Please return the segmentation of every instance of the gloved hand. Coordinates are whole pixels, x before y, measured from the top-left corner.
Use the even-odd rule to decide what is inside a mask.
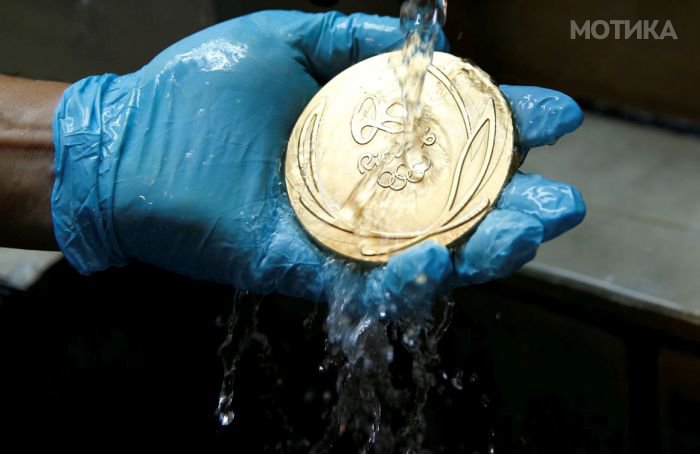
[[[532,258],[541,242],[552,238],[581,222],[586,208],[575,188],[534,175],[517,174],[505,190],[496,209],[489,214],[468,242],[453,255],[444,247],[430,240],[392,258],[386,266],[365,269],[334,257],[311,241],[295,218],[282,183],[281,164],[288,136],[300,112],[322,84],[356,61],[400,47],[402,37],[397,19],[364,15],[314,14],[275,11],[258,13],[216,25],[174,44],[137,72],[121,76],[110,74],[85,78],[68,88],[57,108],[54,123],[56,158],[52,210],[56,238],[68,261],[81,273],[90,273],[137,260],[189,276],[233,285],[239,289],[262,293],[278,292],[319,302],[333,298],[387,311],[426,301],[449,286],[482,282],[509,274]],[[583,115],[574,101],[560,93],[536,87],[502,87],[514,110],[522,149],[554,143],[558,137],[577,128]],[[437,49],[446,49],[445,37],[439,37]]]

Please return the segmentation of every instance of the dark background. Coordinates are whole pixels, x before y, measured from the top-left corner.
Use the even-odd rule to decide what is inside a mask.
[[[217,351],[226,334],[226,321],[235,296],[231,288],[189,280],[142,265],[81,277],[63,261],[50,269],[39,282],[25,293],[6,292],[0,301],[0,445],[20,441],[27,448],[43,445],[102,448],[106,445],[141,442],[167,447],[196,442],[200,451],[213,446],[228,452],[308,452],[309,444],[319,440],[328,424],[325,392],[334,395],[335,373],[318,371],[323,359],[325,307],[273,295],[262,300],[257,326],[270,345],[266,350],[254,341],[241,358],[234,388],[234,423],[224,429],[217,424],[215,412],[223,371]],[[562,314],[559,300],[548,301],[557,311],[539,307],[548,300],[525,288],[516,289],[502,283],[458,292],[454,321],[441,343],[441,364],[435,371],[439,381],[425,410],[428,423],[426,446],[445,453],[504,452],[531,453],[605,453],[638,452],[633,446],[648,442],[648,421],[631,415],[631,392],[647,416],[647,404],[657,403],[646,370],[640,384],[630,381],[631,368],[638,367],[630,360],[626,336],[638,343],[644,333],[620,323],[600,328],[601,319],[581,320],[581,314]],[[350,441],[342,439],[332,452],[360,452]],[[693,431],[685,431],[681,439],[700,447]],[[462,389],[455,388],[449,381],[462,371]],[[238,303],[250,308],[252,301],[246,298]],[[639,442],[629,432],[640,429]]]
[[[216,351],[226,335],[225,321],[231,309],[234,289],[188,280],[141,265],[82,278],[62,261],[26,293],[3,289],[0,298],[0,444],[19,439],[25,446],[45,443],[71,447],[86,445],[98,450],[109,444],[144,442],[170,445],[196,441],[200,449],[214,443],[231,452],[304,451],[303,439],[319,436],[326,423],[322,420],[320,390],[333,389],[333,378],[317,371],[323,355],[323,308],[273,295],[262,302],[259,327],[269,338],[272,352],[265,356],[253,347],[239,369],[237,415],[231,428],[219,428],[214,414],[223,371]],[[428,445],[444,447],[444,452],[481,452],[578,453],[700,452],[700,433],[695,422],[700,408],[700,335],[694,326],[626,308],[611,311],[600,296],[584,290],[569,290],[523,275],[459,292],[456,319],[442,343],[443,368],[452,376],[459,371],[479,378],[459,392],[441,383],[443,394],[430,400]],[[699,2],[638,0],[577,2],[499,0],[475,2],[451,0],[447,30],[454,53],[473,59],[500,82],[549,86],[569,93],[586,106],[670,127],[694,130],[700,122],[700,99],[695,84],[700,78]],[[318,11],[334,8],[396,15],[400,1],[339,1],[335,2],[271,1],[6,0],[0,4],[0,72],[30,77],[72,81],[91,74],[134,71],[172,42],[210,24],[261,8],[294,8]],[[571,19],[581,23],[587,19],[672,19],[679,41],[569,40]]]
[[[588,0],[498,0],[484,1],[450,0],[446,30],[455,54],[473,59],[500,83],[535,84],[560,89],[588,106],[686,128],[700,125],[700,92],[696,89],[700,75],[700,27],[700,3],[690,0]],[[345,12],[360,11],[397,16],[401,1],[387,0],[292,1],[288,0],[4,0],[0,5],[0,72],[33,77],[73,81],[88,75],[106,72],[124,73],[140,68],[167,45],[212,23],[262,9],[302,9],[310,11],[340,10]],[[666,20],[672,21],[678,40],[615,40],[613,35],[604,40],[570,39],[570,23],[598,20],[659,20],[658,34]]]

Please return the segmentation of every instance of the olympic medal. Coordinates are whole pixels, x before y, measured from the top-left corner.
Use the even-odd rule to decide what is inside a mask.
[[[466,238],[491,209],[519,163],[511,109],[505,97],[484,71],[466,61],[446,53],[436,52],[426,75],[421,101],[423,107],[413,125],[406,125],[400,87],[392,66],[399,53],[380,54],[350,67],[328,82],[311,100],[299,118],[290,136],[284,166],[287,194],[300,223],[315,241],[337,253],[356,260],[380,263],[424,240],[434,240],[447,246],[455,245]]]

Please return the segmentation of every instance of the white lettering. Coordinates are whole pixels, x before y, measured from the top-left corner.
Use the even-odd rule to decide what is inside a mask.
[[[582,36],[586,39],[590,39],[590,20],[587,20],[583,25],[583,27],[579,27],[575,20],[571,20],[570,39],[576,39],[577,35]]]
[[[667,20],[660,36],[660,39],[665,39],[666,37],[670,37],[675,40],[679,39],[678,38],[674,28],[670,20]]]
[[[591,27],[591,33],[595,39],[604,39],[608,37],[609,33],[609,25],[606,21],[600,20],[596,20],[598,21],[594,21]],[[603,33],[599,33],[598,30],[599,26],[603,26]]]
[[[633,27],[629,28],[629,21],[627,21],[626,28],[625,39],[629,39],[635,32],[637,40],[642,38],[642,21],[640,21],[640,20],[635,23]]]
[[[671,21],[666,19],[660,36],[657,29],[661,20],[638,20],[634,22],[627,20],[586,20],[580,27],[575,20],[570,20],[570,39],[577,39],[578,38],[591,39],[591,34],[595,40],[603,40],[609,37],[612,27],[615,40],[636,38],[637,39],[650,39],[661,40],[669,38],[677,41],[678,37]]]
[[[649,39],[650,34],[653,35],[654,39],[658,40],[659,38],[658,34],[657,34],[655,29],[658,24],[659,20],[654,20],[650,26],[649,21],[645,20],[644,23],[644,39]]]
[[[614,26],[615,34],[614,36],[616,40],[619,40],[621,36],[620,30],[620,26],[624,25],[629,24],[629,21],[621,20],[612,20],[611,19],[610,24]]]

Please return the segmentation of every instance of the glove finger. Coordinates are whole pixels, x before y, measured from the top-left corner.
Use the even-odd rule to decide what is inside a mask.
[[[496,209],[490,213],[479,226],[467,243],[458,251],[455,257],[455,269],[458,285],[466,285],[482,283],[509,275],[534,258],[538,247],[543,239],[544,228],[537,218],[519,211]]]
[[[385,267],[376,268],[368,274],[364,298],[366,311],[375,313],[381,317],[388,317],[423,311],[430,306],[435,296],[439,294],[446,289],[446,281],[453,271],[449,251],[443,246],[434,241],[425,241],[391,258]]]
[[[518,211],[535,217],[542,223],[544,230],[543,240],[548,241],[571,229],[583,221],[586,213],[586,207],[582,196],[575,187],[561,182],[547,179],[537,174],[525,174],[517,172],[503,191],[498,202],[498,208]]]
[[[307,65],[313,75],[325,82],[353,64],[375,55],[400,48],[403,41],[403,35],[398,18],[356,13],[348,16],[335,12],[319,14],[307,14],[301,30],[297,33],[298,39],[296,46],[303,51],[308,61]],[[448,50],[448,42],[442,30],[436,42],[435,50]]]
[[[514,116],[519,136],[519,144],[523,153],[534,147],[554,144],[560,137],[577,129],[583,123],[583,112],[575,101],[570,97],[560,92],[544,88],[529,86],[517,86],[501,85],[500,88],[509,100]]]

